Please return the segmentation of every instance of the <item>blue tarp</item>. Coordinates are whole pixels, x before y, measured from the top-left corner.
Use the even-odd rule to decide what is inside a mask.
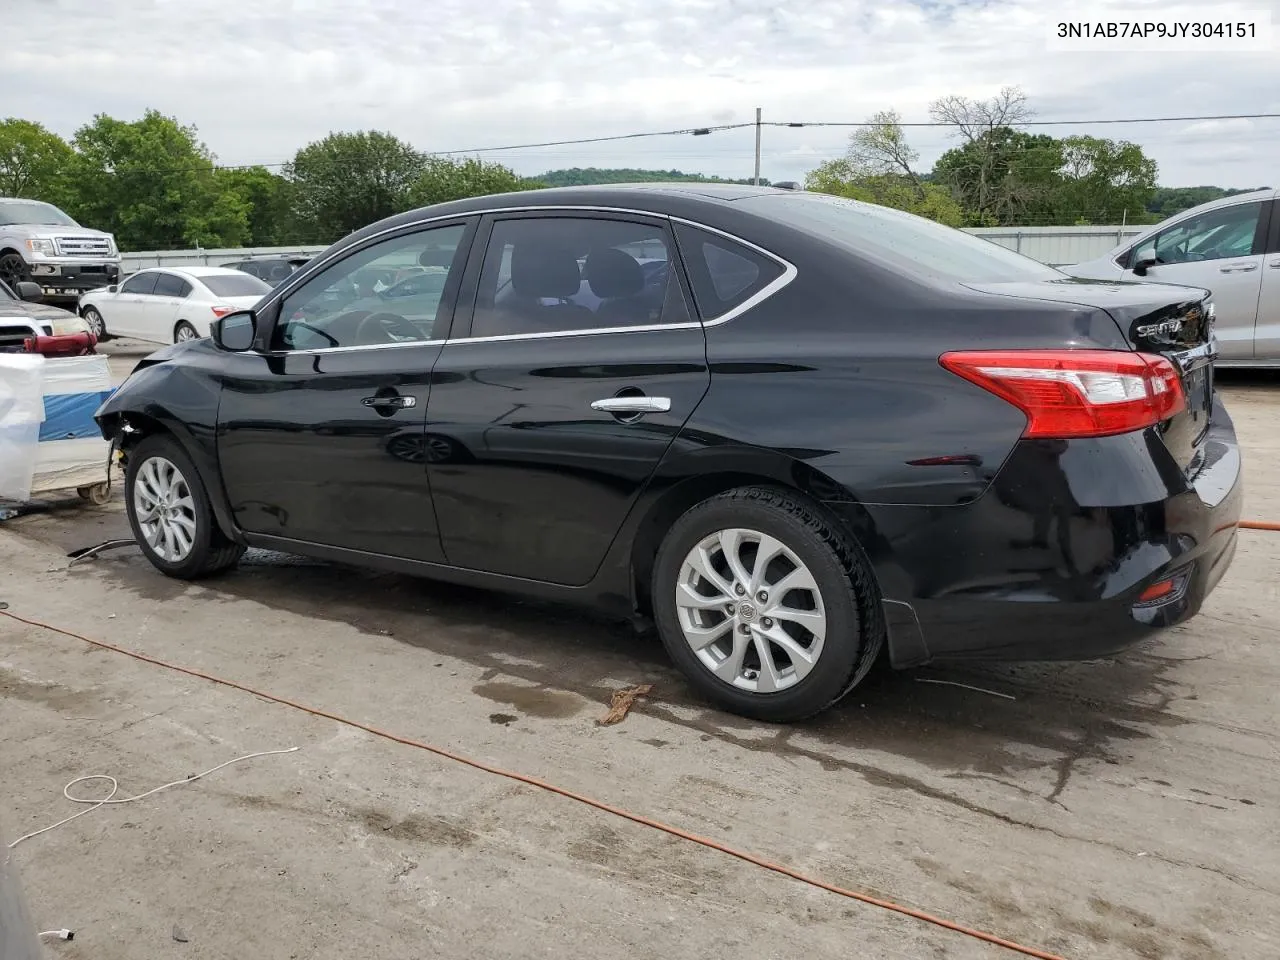
[[[114,391],[105,391],[50,395],[44,395],[45,419],[41,425],[39,435],[40,442],[101,436],[101,432],[93,417],[98,408]]]

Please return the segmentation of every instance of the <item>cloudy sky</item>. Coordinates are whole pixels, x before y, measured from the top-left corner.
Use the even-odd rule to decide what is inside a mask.
[[[192,124],[223,163],[282,163],[301,145],[335,130],[381,129],[435,152],[753,121],[757,105],[768,122],[858,122],[880,109],[896,108],[907,122],[928,122],[928,103],[943,95],[989,96],[1007,84],[1023,88],[1041,121],[1280,112],[1280,41],[1266,50],[1159,50],[1154,43],[1120,52],[1056,48],[1048,41],[1054,24],[1065,17],[1125,19],[1222,17],[1280,22],[1280,0],[1183,4],[1169,0],[1077,3],[1052,0],[459,0],[1,0],[6,37],[0,63],[0,114],[36,119],[66,137],[98,111],[134,119],[150,106]],[[1136,140],[1156,159],[1165,185],[1280,186],[1280,119],[1043,128],[1057,135],[1078,132]],[[704,136],[653,137],[619,143],[510,150],[484,154],[526,173],[567,166],[632,166],[751,176],[755,132],[740,128]],[[847,127],[765,128],[762,175],[774,179],[799,179],[817,163],[843,153]],[[950,144],[943,130],[911,129],[924,169]]]

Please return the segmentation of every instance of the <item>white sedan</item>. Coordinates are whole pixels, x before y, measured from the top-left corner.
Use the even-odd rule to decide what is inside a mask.
[[[79,299],[79,313],[99,338],[122,337],[166,344],[207,337],[213,320],[232,312],[254,307],[272,288],[261,279],[238,270],[219,267],[190,266],[170,268],[147,268],[130,275],[122,283],[88,292]]]

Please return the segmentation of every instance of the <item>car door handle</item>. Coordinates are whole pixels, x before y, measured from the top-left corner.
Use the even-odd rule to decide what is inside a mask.
[[[614,414],[631,414],[662,413],[669,412],[671,408],[671,400],[667,397],[635,396],[625,396],[621,397],[612,397],[591,402],[591,408],[596,411]]]
[[[1228,265],[1219,268],[1221,273],[1246,272],[1251,272],[1257,269],[1257,263]]]
[[[1269,267],[1272,269],[1280,269],[1280,258],[1269,263]]]
[[[367,407],[378,408],[408,409],[416,407],[416,398],[412,396],[397,395],[393,396],[375,396],[363,398],[360,402]]]

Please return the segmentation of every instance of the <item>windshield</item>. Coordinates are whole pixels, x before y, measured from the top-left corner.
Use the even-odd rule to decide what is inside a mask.
[[[887,262],[907,273],[927,273],[939,278],[962,282],[996,282],[1058,279],[1063,276],[1057,270],[978,237],[902,211],[824,194],[797,193],[759,195],[734,201],[738,205],[778,222],[818,236],[855,254]]]
[[[36,225],[79,226],[72,218],[53,205],[36,201],[22,201],[9,200],[0,202],[0,225]]]
[[[206,276],[200,278],[202,283],[215,295],[221,297],[259,297],[271,291],[271,286],[260,279],[249,274]]]

